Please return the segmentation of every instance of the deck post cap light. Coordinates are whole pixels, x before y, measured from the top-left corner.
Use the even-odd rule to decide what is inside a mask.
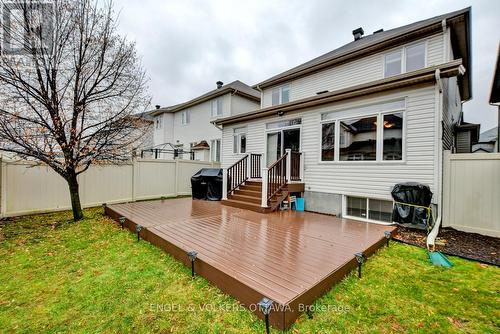
[[[265,315],[269,315],[273,304],[273,302],[272,300],[267,298],[263,298],[262,300],[258,302],[258,306],[260,311]]]
[[[363,253],[361,252],[354,254],[358,263],[361,264],[364,262],[365,257]]]
[[[386,239],[390,239],[391,237],[391,232],[387,231],[385,231],[384,234]]]
[[[105,208],[107,207],[107,203],[102,203],[102,207]]]
[[[138,232],[139,233],[142,229],[143,228],[142,225],[137,224],[136,227],[136,232]]]
[[[196,258],[198,253],[195,251],[191,251],[187,252],[187,254],[191,262],[195,261]]]

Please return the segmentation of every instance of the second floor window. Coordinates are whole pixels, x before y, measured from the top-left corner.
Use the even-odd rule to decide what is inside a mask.
[[[388,77],[400,74],[405,72],[409,72],[417,70],[425,67],[426,47],[425,41],[419,43],[410,45],[398,50],[387,53],[384,58],[384,76]]]
[[[182,125],[186,125],[189,124],[190,119],[189,118],[189,111],[187,110],[181,112],[181,121]]]
[[[276,105],[283,104],[289,102],[290,89],[290,85],[282,85],[284,86],[277,87],[272,90],[272,105]]]
[[[246,127],[241,127],[243,128],[236,128],[234,129],[233,140],[233,153],[238,154],[246,153]]]
[[[223,102],[221,98],[214,100],[211,101],[211,117],[219,117],[223,115],[223,111],[222,108]]]

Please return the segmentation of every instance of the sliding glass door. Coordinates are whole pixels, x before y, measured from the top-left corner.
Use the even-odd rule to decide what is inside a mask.
[[[300,128],[293,128],[291,129],[284,129],[271,132],[267,133],[267,166],[269,166],[282,156],[285,152],[286,149],[290,149],[293,151],[300,151]]]

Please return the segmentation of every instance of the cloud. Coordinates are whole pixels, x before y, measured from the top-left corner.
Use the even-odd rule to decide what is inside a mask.
[[[253,84],[300,64],[351,41],[353,29],[362,26],[367,35],[380,28],[389,29],[469,6],[469,2],[461,0],[427,1],[423,6],[421,1],[368,1],[354,2],[320,0],[316,1],[249,1],[245,2],[221,0],[214,1],[158,0],[121,0],[115,4],[120,11],[120,31],[136,42],[151,81],[150,87],[154,104],[169,105],[185,101],[214,88],[216,81],[221,80],[227,83],[237,79],[249,84]],[[464,104],[466,121],[481,123],[483,131],[496,125],[496,108],[487,105],[500,34],[500,25],[497,18],[500,13],[500,1],[473,2],[472,14],[473,76],[473,100]]]

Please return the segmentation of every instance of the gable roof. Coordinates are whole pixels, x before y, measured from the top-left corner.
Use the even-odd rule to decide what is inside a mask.
[[[452,29],[452,41],[455,46],[454,51],[455,59],[461,58],[467,70],[467,74],[463,76],[467,82],[463,84],[462,93],[463,100],[467,100],[471,98],[471,81],[470,36],[470,14],[471,8],[468,7],[460,10],[448,13],[400,27],[375,33],[371,35],[364,36],[360,39],[347,44],[311,60],[274,76],[259,83],[254,87],[261,88],[268,87],[289,80],[306,75],[337,64],[352,60],[370,53],[398,45],[406,43],[413,39],[424,37],[442,31],[442,23],[445,19],[447,24]]]
[[[260,92],[242,82],[238,80],[236,80],[228,84],[224,85],[220,88],[217,88],[195,98],[183,103],[178,104],[171,106],[159,108],[151,111],[151,115],[157,115],[161,113],[170,112],[176,112],[184,109],[201,103],[214,98],[225,94],[230,93],[236,94],[255,101],[260,102]]]
[[[479,138],[479,142],[484,143],[490,142],[494,142],[498,140],[498,127],[494,127],[490,129],[481,133]]]

